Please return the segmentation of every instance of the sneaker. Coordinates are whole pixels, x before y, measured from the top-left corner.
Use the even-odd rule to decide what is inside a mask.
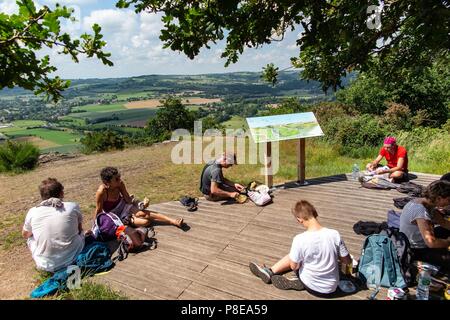
[[[271,277],[273,276],[273,272],[267,267],[265,266],[261,267],[256,264],[252,262],[249,265],[250,270],[253,274],[261,279],[267,284],[269,284],[271,281]]]
[[[304,287],[300,280],[296,277],[288,278],[281,275],[274,275],[272,278],[272,284],[277,288],[283,290],[291,290],[289,289],[300,291],[300,290],[304,290]]]

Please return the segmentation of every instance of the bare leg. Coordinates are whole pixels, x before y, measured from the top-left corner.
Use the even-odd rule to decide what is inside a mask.
[[[143,211],[139,211],[134,214],[134,222],[135,226],[137,221],[138,223],[142,220],[147,220],[149,223],[154,221],[172,225],[179,227],[181,227],[183,223],[183,219],[182,218],[174,219],[168,217],[162,214],[153,212],[146,210],[141,210]],[[141,225],[139,226],[143,226],[145,225]]]
[[[151,221],[150,219],[142,218],[137,217],[133,215],[131,219],[131,223],[133,227],[147,227],[151,225]]]
[[[397,171],[390,174],[390,178],[391,178],[393,182],[406,180],[406,173],[402,171]]]
[[[291,271],[289,254],[287,255],[281,259],[272,266],[271,269],[272,270],[274,274],[281,274]]]

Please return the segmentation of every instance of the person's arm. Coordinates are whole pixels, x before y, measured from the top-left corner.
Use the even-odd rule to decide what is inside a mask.
[[[292,271],[295,271],[299,270],[301,263],[298,263],[289,259],[290,261],[290,267]]]
[[[31,215],[30,210],[27,214],[22,230],[22,236],[26,239],[27,239],[33,236],[31,224]]]
[[[352,264],[352,259],[346,246],[344,242],[340,237],[340,234],[339,236],[338,245],[339,257],[339,261],[343,264],[347,265]]]
[[[29,231],[22,229],[22,234],[23,238],[27,239],[33,236],[33,235],[31,231]]]
[[[122,195],[124,200],[127,204],[131,204],[132,203],[132,199],[127,190],[123,181],[122,180],[119,189]]]
[[[435,237],[432,223],[428,220],[420,218],[419,218],[415,220],[422,236],[428,248],[448,248],[450,245],[450,240],[448,239],[439,239]]]
[[[78,219],[78,226],[79,234],[82,234],[83,230],[83,225],[82,227],[83,221],[83,216],[79,207],[78,205],[75,210],[76,210],[77,215]]]
[[[102,188],[100,188],[96,193],[96,207],[94,213],[94,220],[98,214],[103,211],[104,192]]]
[[[238,183],[232,182],[234,181],[229,180],[224,177],[223,179],[224,183],[225,184],[229,186],[231,186],[235,188],[239,191],[241,191],[245,189],[245,187]]]
[[[341,256],[339,256],[339,261],[343,264],[347,265],[352,264],[352,259],[350,255],[351,254],[347,254],[347,255],[343,257]]]
[[[393,173],[402,169],[404,164],[404,158],[399,158],[396,166],[387,170],[381,169],[377,170],[378,175],[379,174],[388,173]]]
[[[450,221],[444,218],[443,213],[438,209],[437,208],[434,212],[434,215],[432,220],[434,224],[437,224],[442,227],[448,230],[450,230]]]
[[[379,163],[383,158],[383,156],[382,155],[378,155],[376,159],[373,161],[371,163],[372,168],[370,169],[374,170],[376,169]]]
[[[234,198],[239,193],[235,192],[228,192],[220,188],[217,182],[213,181],[211,181],[211,186],[210,190],[212,195],[221,196],[231,197]]]

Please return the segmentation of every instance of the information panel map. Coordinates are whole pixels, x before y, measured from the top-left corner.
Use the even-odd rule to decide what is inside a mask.
[[[306,112],[304,113],[300,113],[280,115],[271,116],[246,118],[253,140],[257,143],[277,141],[322,136],[323,132],[313,112]]]

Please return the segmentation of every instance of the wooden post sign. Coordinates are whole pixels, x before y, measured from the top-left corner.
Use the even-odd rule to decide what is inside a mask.
[[[313,112],[306,112],[304,113],[289,114],[261,117],[256,117],[246,118],[252,137],[255,143],[266,143],[266,147],[264,151],[265,159],[265,182],[269,187],[273,187],[272,156],[272,142],[286,140],[297,140],[297,159],[298,183],[303,184],[307,183],[305,179],[306,175],[305,169],[306,165],[305,145],[306,143],[305,138],[321,136],[324,135],[315,117]]]

